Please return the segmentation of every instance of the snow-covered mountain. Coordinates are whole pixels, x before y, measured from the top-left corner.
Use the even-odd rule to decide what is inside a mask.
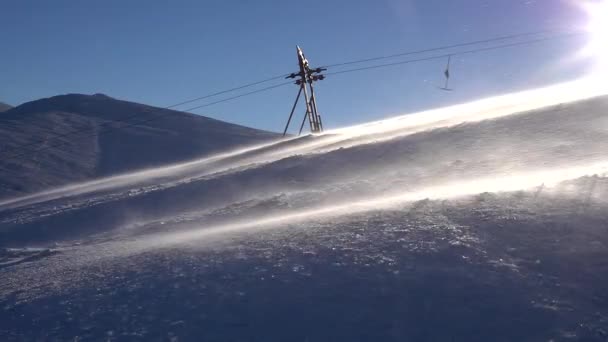
[[[38,191],[72,182],[82,181],[128,171],[196,158],[226,149],[276,139],[279,135],[223,122],[206,117],[119,100],[101,94],[91,95],[71,94],[52,97],[22,104],[3,113],[0,123],[0,152],[3,157],[0,161],[0,198]]]
[[[0,201],[0,247],[4,248],[0,269],[1,337],[7,340],[36,339],[184,340],[417,341],[562,341],[573,340],[604,341],[608,336],[608,271],[608,157],[608,97],[582,90],[582,84],[574,83],[508,95],[331,131],[320,135],[278,140],[232,149],[193,160],[60,187]]]

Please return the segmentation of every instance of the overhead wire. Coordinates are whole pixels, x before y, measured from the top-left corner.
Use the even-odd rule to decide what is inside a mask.
[[[560,32],[565,30],[549,29],[541,30],[501,36],[492,38],[473,41],[431,48],[418,50],[409,51],[393,54],[349,61],[345,62],[323,65],[323,67],[328,68],[362,63],[393,58],[439,51],[444,50],[489,43],[508,40],[511,40],[519,38]]]
[[[244,85],[213,93],[175,104],[164,109],[171,109],[183,105],[198,101],[212,97],[243,89],[257,85],[280,79],[283,79],[291,74],[287,73],[258,81],[250,83]]]
[[[184,112],[189,112],[195,110],[213,105],[220,103],[225,102],[246,96],[269,90],[291,84],[295,83],[293,81],[290,81],[286,82],[280,83],[276,85],[270,86],[264,88],[238,95],[212,102],[197,106],[184,110]]]
[[[536,44],[560,38],[567,38],[579,35],[583,33],[573,32],[575,33],[570,33],[535,39],[506,44],[497,45],[489,47],[452,52],[444,54],[425,57],[414,59],[369,66],[324,73],[328,76],[367,70],[387,67],[413,63],[438,59],[442,59],[451,56],[470,54],[501,49],[519,46]]]

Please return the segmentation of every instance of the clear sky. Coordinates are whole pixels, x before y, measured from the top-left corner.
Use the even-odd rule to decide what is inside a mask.
[[[268,77],[296,71],[295,44],[301,45],[313,66],[476,40],[509,34],[546,29],[582,27],[587,17],[574,0],[331,0],[321,1],[263,0],[169,1],[153,0],[55,1],[7,0],[0,3],[0,40],[2,44],[0,70],[0,101],[15,105],[39,98],[68,93],[102,93],[118,98],[159,106],[166,106],[185,100]],[[435,86],[441,84],[445,60],[433,61],[333,76],[318,84],[318,105],[327,127],[337,127],[496,94],[574,79],[586,71],[586,61],[572,58],[585,44],[584,36],[535,45],[454,57],[451,84],[456,90],[450,93],[437,90]],[[264,129],[281,131],[298,88],[294,85],[194,111],[199,114]]]

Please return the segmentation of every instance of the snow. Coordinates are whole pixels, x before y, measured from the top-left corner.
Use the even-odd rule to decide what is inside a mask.
[[[608,144],[608,99],[576,82],[329,131],[321,135],[287,139],[241,148],[196,160],[80,183],[0,202],[0,245],[7,255],[28,251],[40,257],[0,264],[0,304],[4,309],[0,334],[5,339],[65,339],[294,340],[511,340],[526,341],[582,339],[604,341],[608,324],[608,299],[604,290],[608,283],[608,188],[606,148]]]

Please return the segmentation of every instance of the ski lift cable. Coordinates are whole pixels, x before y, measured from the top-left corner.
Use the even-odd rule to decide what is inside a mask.
[[[212,102],[197,106],[184,110],[184,112],[189,112],[198,109],[206,107],[220,103],[225,102],[246,96],[265,91],[284,86],[289,84],[293,84],[293,81],[287,81],[289,82],[285,82],[270,86],[260,89],[245,93],[226,98]]]
[[[258,81],[250,83],[240,86],[221,91],[206,95],[196,98],[178,103],[165,108],[166,109],[171,109],[183,105],[191,103],[212,97],[232,92],[268,82],[280,79],[283,79],[291,74],[287,73]],[[187,111],[189,110],[184,110]]]
[[[550,34],[552,33],[567,32],[566,30],[550,29],[545,30],[541,30],[501,36],[480,40],[461,43],[437,47],[425,49],[410,51],[394,54],[367,58],[339,63],[323,65],[326,68],[336,67],[369,62],[393,58],[439,51],[457,48],[477,45],[521,38],[526,37]]]
[[[584,33],[577,32],[573,33],[564,34],[541,38],[494,46],[460,51],[420,58],[388,63],[369,66],[349,69],[325,73],[325,76],[344,74],[354,72],[389,67],[426,61],[442,59],[452,56],[471,54],[519,46],[537,44],[557,39],[563,39],[581,35]]]

